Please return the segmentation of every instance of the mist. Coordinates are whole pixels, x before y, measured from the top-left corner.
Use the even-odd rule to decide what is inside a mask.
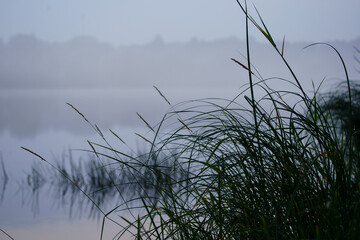
[[[207,97],[232,98],[238,93],[240,87],[247,83],[247,71],[231,60],[232,57],[245,64],[246,47],[245,42],[234,37],[225,38],[214,41],[200,41],[195,38],[185,43],[167,43],[159,36],[147,44],[141,45],[116,46],[98,41],[91,37],[80,37],[64,42],[49,42],[41,40],[32,35],[18,35],[6,42],[0,40],[0,113],[2,120],[0,124],[0,132],[8,131],[12,135],[19,137],[32,137],[41,132],[52,130],[59,130],[77,133],[83,133],[88,130],[77,113],[65,103],[71,103],[90,119],[108,129],[115,126],[132,127],[142,124],[135,112],[143,114],[151,123],[156,124],[169,107],[152,86],[157,86],[173,104],[187,100]],[[325,86],[332,87],[337,82],[346,78],[340,60],[332,49],[324,45],[319,45],[304,49],[309,43],[285,43],[284,54],[306,90],[313,91],[312,81],[317,87],[324,78]],[[291,79],[291,75],[269,44],[252,41],[250,47],[252,52],[251,59],[256,69],[264,79],[276,77]],[[360,47],[360,38],[350,42],[334,42],[330,43],[339,50],[347,65],[350,77],[357,80],[359,76],[357,71],[359,67],[354,59],[356,52],[354,47]],[[272,81],[276,86],[276,79]]]

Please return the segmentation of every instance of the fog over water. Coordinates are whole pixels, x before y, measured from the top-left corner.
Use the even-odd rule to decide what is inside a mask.
[[[86,139],[99,140],[91,128],[78,113],[65,103],[70,103],[83,113],[90,121],[95,123],[109,136],[108,128],[113,130],[134,148],[146,144],[134,134],[135,131],[147,136],[147,128],[135,112],[139,113],[152,125],[157,124],[170,107],[152,86],[157,86],[172,104],[187,100],[211,97],[232,99],[239,93],[241,86],[247,83],[248,75],[244,69],[230,59],[234,58],[245,64],[245,42],[234,37],[225,38],[212,41],[193,40],[183,43],[167,43],[159,36],[147,44],[142,45],[116,46],[101,42],[91,37],[80,37],[66,42],[47,42],[30,35],[17,35],[9,40],[0,42],[0,152],[10,179],[10,183],[0,207],[0,226],[6,226],[21,236],[26,235],[23,230],[16,230],[20,225],[25,226],[31,222],[42,223],[56,216],[59,221],[66,219],[67,213],[54,207],[51,199],[45,198],[41,201],[40,215],[33,221],[33,215],[28,202],[23,199],[20,193],[16,193],[17,181],[31,166],[35,157],[21,149],[20,146],[28,147],[51,161],[69,148],[89,149]],[[302,49],[310,43],[286,43],[284,53],[307,92],[313,92],[312,81],[317,86],[325,77],[324,90],[328,89],[337,82],[346,79],[340,60],[328,46],[320,45]],[[269,44],[261,43],[251,40],[251,60],[264,79],[275,77],[291,79],[289,72]],[[331,42],[341,53],[347,65],[350,79],[359,80],[359,65],[354,61],[355,47],[360,48],[360,38],[350,42]],[[273,88],[289,90],[279,81],[275,79],[270,81]]]
[[[42,131],[61,130],[77,133],[84,132],[83,122],[75,120],[79,117],[65,102],[73,104],[90,119],[107,128],[117,125],[129,127],[138,124],[136,112],[144,114],[153,123],[161,118],[162,113],[167,110],[167,105],[152,86],[156,85],[174,103],[192,98],[209,97],[232,98],[238,88],[247,83],[247,72],[230,59],[234,58],[245,63],[245,42],[233,37],[210,42],[203,42],[195,39],[187,43],[165,43],[159,36],[147,45],[118,47],[99,42],[90,37],[81,37],[67,42],[49,43],[28,35],[19,35],[0,45],[0,111],[2,118],[0,125],[0,132],[7,132],[17,137],[33,137]],[[328,84],[345,78],[339,58],[329,47],[318,45],[307,49],[303,49],[308,43],[289,44],[285,44],[285,55],[306,90],[312,90],[311,82],[319,83],[325,76]],[[254,42],[251,46],[252,55],[251,60],[263,78],[278,77],[291,79],[291,76],[272,48],[267,44]],[[351,77],[357,78],[354,46],[360,46],[360,38],[351,42],[336,42],[332,43],[341,53],[346,63]]]

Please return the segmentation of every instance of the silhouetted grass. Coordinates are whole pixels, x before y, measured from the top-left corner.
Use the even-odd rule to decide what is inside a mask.
[[[358,140],[358,100],[357,87],[351,88],[346,68],[339,53],[333,47],[344,67],[344,74],[347,80],[344,107],[333,110],[340,106],[335,95],[327,99],[316,92],[311,96],[306,93],[284,56],[284,42],[278,47],[260,16],[258,21],[248,14],[247,6],[237,1],[246,18],[247,63],[232,59],[249,73],[249,83],[246,89],[234,99],[206,99],[188,102],[173,106],[158,89],[159,93],[172,108],[156,126],[151,126],[139,115],[153,134],[152,138],[143,138],[152,145],[147,153],[133,156],[115,149],[104,137],[100,129],[88,121],[75,107],[71,105],[103,138],[104,144],[89,142],[90,150],[98,161],[90,171],[90,182],[79,179],[77,174],[66,173],[56,167],[77,188],[104,214],[103,228],[108,220],[119,223],[119,233],[115,238],[131,234],[134,239],[356,239],[360,232],[360,194]],[[254,25],[270,43],[291,73],[292,79],[262,79],[252,68],[248,24]],[[123,202],[106,212],[101,209],[101,202],[115,193]],[[277,90],[270,87],[273,81],[294,90]],[[104,192],[97,197],[89,195],[88,187]],[[123,217],[121,222],[114,219],[117,214]],[[340,124],[345,131],[338,128],[339,119],[346,124]],[[131,194],[125,190],[124,186],[131,187]],[[124,218],[123,211],[129,211]]]

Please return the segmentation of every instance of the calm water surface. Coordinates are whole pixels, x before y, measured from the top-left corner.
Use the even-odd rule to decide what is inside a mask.
[[[169,107],[159,94],[153,89],[114,89],[112,90],[15,90],[0,91],[0,112],[2,120],[0,124],[0,153],[9,179],[2,193],[3,198],[0,204],[0,227],[16,239],[98,239],[100,235],[101,221],[95,218],[87,219],[87,212],[69,219],[69,202],[61,203],[55,199],[53,190],[46,188],[41,190],[37,198],[32,195],[31,189],[23,190],[27,186],[21,181],[26,181],[26,175],[34,164],[45,163],[19,147],[23,146],[29,148],[49,161],[54,162],[71,149],[89,149],[86,139],[101,143],[101,139],[76,111],[65,103],[69,102],[75,106],[92,122],[96,123],[116,148],[125,151],[129,151],[127,147],[115,139],[108,130],[110,128],[126,141],[130,148],[135,149],[147,144],[133,133],[137,132],[151,139],[151,135],[135,112],[138,112],[152,125],[156,124]],[[172,103],[205,97],[218,97],[229,98],[236,95],[237,89],[223,90],[215,89],[169,90],[162,91]],[[118,227],[109,223],[106,227],[106,234],[105,239],[111,239],[117,232]],[[87,155],[83,152],[73,150],[72,154],[75,161],[80,158],[86,159]],[[0,234],[0,239],[6,239],[5,235]]]

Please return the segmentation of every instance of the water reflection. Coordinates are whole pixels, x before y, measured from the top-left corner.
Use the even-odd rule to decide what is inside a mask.
[[[31,207],[35,216],[39,213],[39,207],[40,191],[37,191],[40,189],[45,185],[46,181],[45,177],[43,175],[43,169],[37,166],[38,165],[33,165],[35,166],[32,166],[30,172],[26,177],[26,179],[21,180],[19,184],[19,191],[22,195],[23,204],[24,202],[31,203]]]
[[[139,151],[135,154],[115,158],[105,154],[101,154],[113,160],[102,161],[95,155],[89,155],[85,158],[81,157],[75,160],[71,151],[67,152],[62,154],[61,158],[55,159],[55,164],[47,164],[42,161],[33,165],[30,171],[26,174],[26,178],[22,180],[20,185],[22,194],[25,201],[31,201],[34,213],[39,212],[39,196],[42,196],[45,191],[52,194],[52,199],[60,206],[68,208],[69,212],[69,217],[81,216],[85,213],[90,218],[96,218],[109,211],[115,208],[119,210],[124,209],[133,209],[137,207],[137,204],[141,203],[140,198],[145,199],[155,206],[161,195],[161,191],[172,188],[174,192],[181,187],[182,180],[186,179],[187,173],[174,158],[176,157],[176,153],[159,157],[157,152],[145,153]]]
[[[3,201],[6,189],[9,179],[8,175],[6,171],[3,159],[1,153],[0,155],[0,163],[1,167],[0,172],[0,204]]]

